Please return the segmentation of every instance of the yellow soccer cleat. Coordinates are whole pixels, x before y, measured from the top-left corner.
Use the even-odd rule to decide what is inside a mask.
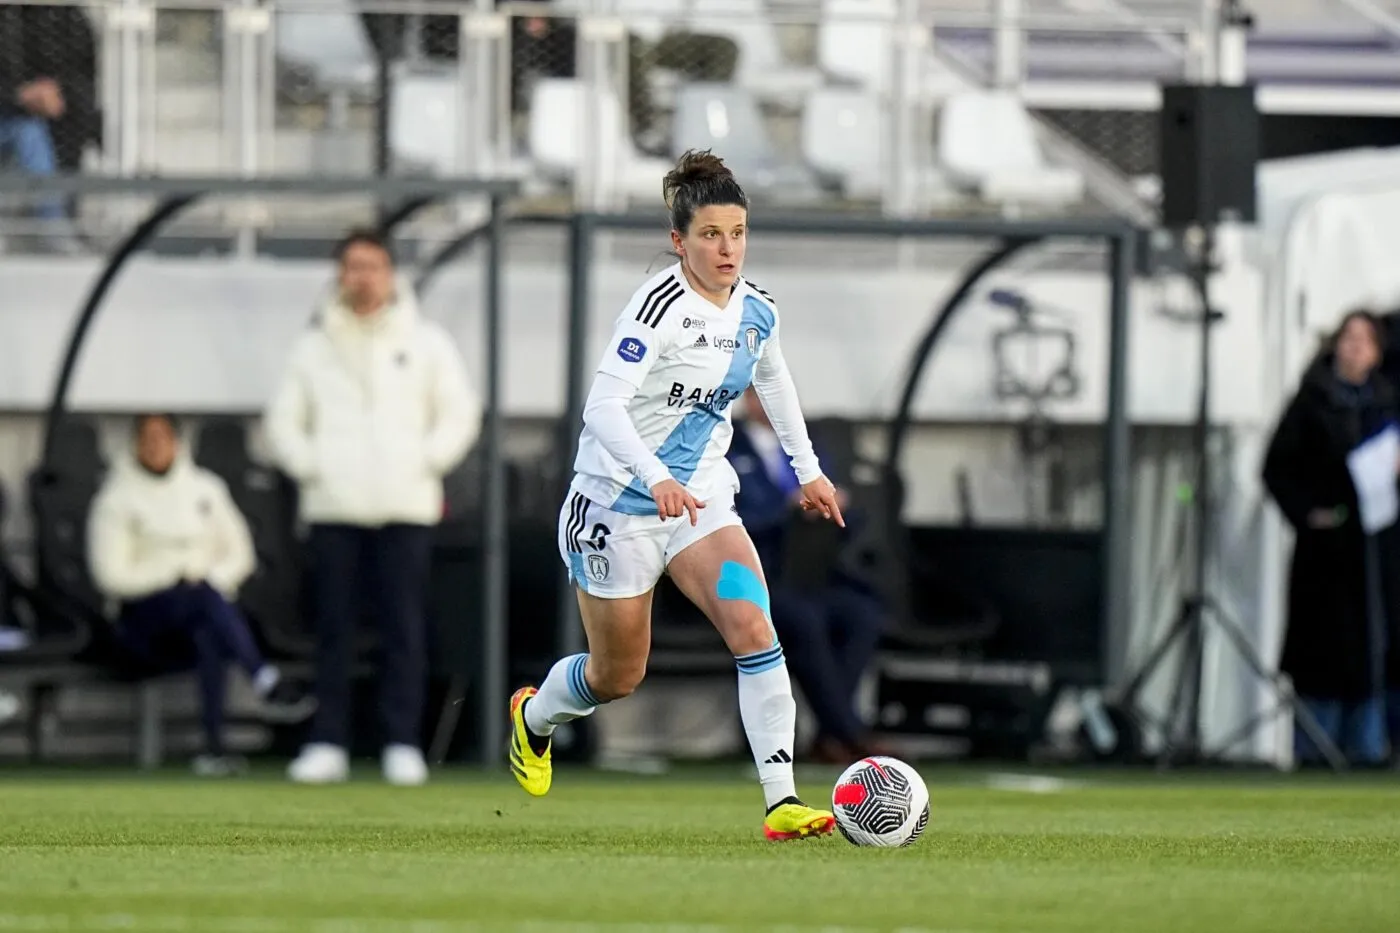
[[[551,742],[547,742],[543,754],[537,754],[531,744],[523,713],[525,702],[539,692],[534,687],[523,687],[514,693],[510,701],[510,716],[512,724],[509,755],[510,770],[520,784],[529,794],[539,797],[548,793],[552,781]]]
[[[835,827],[834,813],[809,807],[799,802],[784,802],[774,807],[767,815],[764,821],[764,835],[770,841],[786,841],[831,834]]]

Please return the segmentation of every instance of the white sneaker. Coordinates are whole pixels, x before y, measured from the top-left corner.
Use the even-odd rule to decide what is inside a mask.
[[[326,743],[312,743],[305,746],[297,758],[289,765],[287,774],[290,780],[297,783],[316,784],[336,783],[346,781],[349,775],[348,755],[344,748]]]
[[[382,759],[382,767],[385,780],[391,784],[401,786],[420,786],[428,781],[428,768],[420,750],[410,745],[397,744],[384,747]]]

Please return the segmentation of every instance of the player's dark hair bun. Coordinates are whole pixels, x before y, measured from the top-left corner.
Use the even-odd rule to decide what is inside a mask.
[[[748,200],[733,173],[720,158],[708,150],[688,150],[681,156],[676,165],[663,179],[663,197],[670,213],[673,228],[683,234],[687,232],[696,210],[709,205],[736,205],[748,209]]]

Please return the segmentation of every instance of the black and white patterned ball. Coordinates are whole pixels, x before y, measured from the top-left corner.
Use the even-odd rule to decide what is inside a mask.
[[[847,840],[858,846],[893,847],[910,845],[918,839],[927,824],[930,815],[929,796],[925,782],[913,767],[900,760],[883,756],[864,758],[848,767],[837,781],[833,793],[833,809],[838,829]]]

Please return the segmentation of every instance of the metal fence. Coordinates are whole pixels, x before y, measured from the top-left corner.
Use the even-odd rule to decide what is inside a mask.
[[[667,160],[683,147],[712,144],[746,168],[753,188],[770,202],[879,205],[889,214],[910,216],[936,209],[981,210],[980,197],[939,173],[937,103],[955,88],[986,83],[1014,86],[1024,73],[1028,38],[1094,34],[1111,43],[1144,43],[1156,51],[1162,76],[1188,77],[1199,70],[1200,22],[1112,10],[1074,13],[1038,2],[959,3],[955,0],[835,0],[801,5],[742,0],[581,0],[571,3],[470,3],[451,0],[89,0],[25,0],[0,4],[0,65],[19,82],[52,75],[68,106],[46,122],[61,170],[98,169],[108,175],[428,174],[509,177],[522,181],[530,198],[566,207],[611,210],[654,197]],[[295,221],[300,205],[270,208],[280,222]]]

